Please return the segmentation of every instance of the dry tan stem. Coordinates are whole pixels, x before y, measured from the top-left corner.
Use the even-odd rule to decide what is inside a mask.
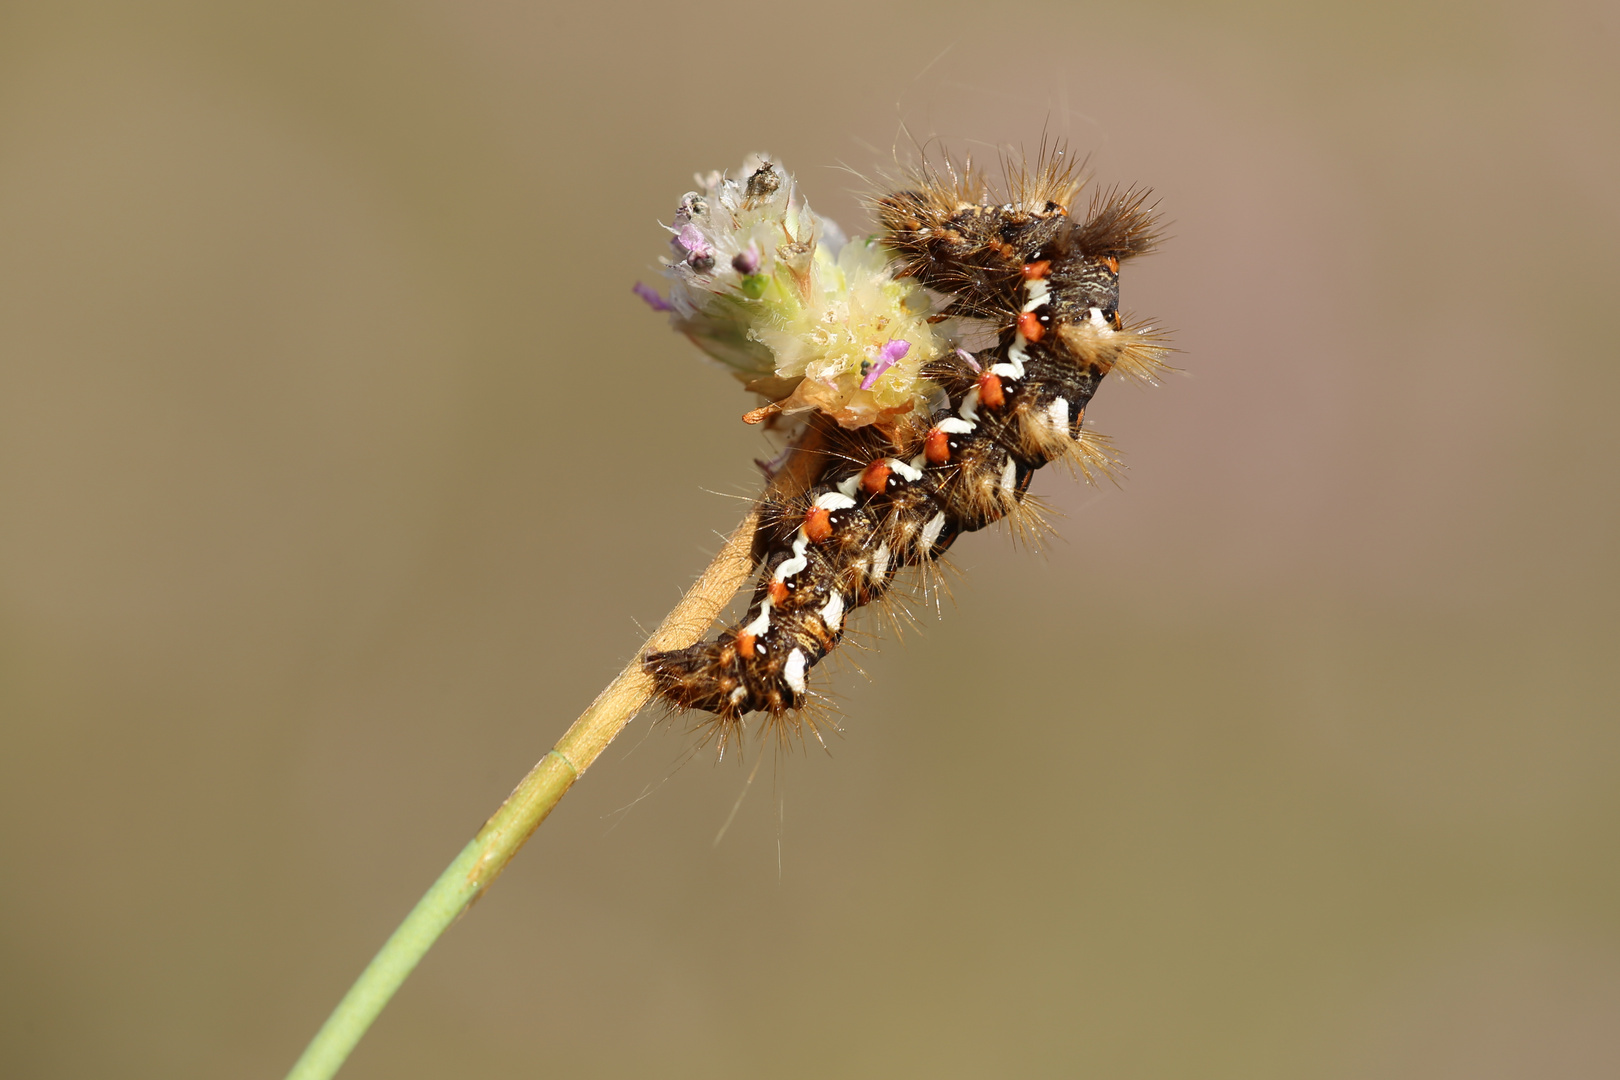
[[[598,696],[509,797],[474,840],[484,848],[467,881],[475,895],[488,887],[570,786],[624,728],[653,694],[653,682],[641,668],[641,657],[650,651],[682,648],[698,640],[751,574],[751,545],[761,514],[757,504],[737,527],[712,562],[617,677]],[[767,489],[767,494],[790,498],[806,489],[823,468],[826,436],[818,422],[813,421]]]

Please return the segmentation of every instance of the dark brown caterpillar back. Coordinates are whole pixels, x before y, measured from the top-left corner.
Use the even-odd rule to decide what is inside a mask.
[[[745,619],[712,641],[645,657],[659,694],[674,706],[712,712],[722,749],[749,711],[788,721],[811,697],[806,675],[841,639],[848,614],[886,593],[900,568],[935,560],[962,534],[1027,511],[1022,502],[1034,471],[1054,460],[1069,460],[1088,476],[1113,464],[1105,443],[1082,428],[1085,406],[1112,369],[1151,380],[1164,348],[1154,331],[1126,325],[1117,308],[1120,262],[1154,246],[1153,215],[1139,192],[1108,193],[1095,200],[1086,219],[1071,219],[1065,204],[1078,187],[1068,169],[1047,166],[1015,186],[1014,200],[997,205],[973,181],[929,182],[876,199],[877,216],[906,274],[948,297],[946,312],[985,320],[996,333],[996,344],[971,355],[961,351],[924,369],[947,399],[909,426],[834,431],[826,466],[806,496],[771,510],[755,546],[761,575]]]

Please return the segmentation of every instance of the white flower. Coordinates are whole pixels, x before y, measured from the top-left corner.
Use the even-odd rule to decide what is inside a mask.
[[[874,238],[846,241],[834,223],[815,214],[797,194],[794,179],[771,158],[756,154],[745,161],[740,180],[717,173],[696,177],[702,189],[683,196],[671,232],[672,257],[663,260],[672,283],[667,304],[645,285],[635,289],[656,308],[670,310],[673,325],[712,356],[729,366],[740,380],[790,412],[819,408],[848,428],[893,420],[929,398],[936,387],[919,375],[922,366],[955,348],[947,327],[930,325],[931,300],[919,286],[890,272],[890,256]]]

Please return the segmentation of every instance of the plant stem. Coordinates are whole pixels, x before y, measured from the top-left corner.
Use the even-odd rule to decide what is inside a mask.
[[[735,530],[710,565],[634,657],[537,764],[424,895],[356,980],[290,1071],[286,1080],[329,1080],[417,964],[448,927],[486,891],[561,798],[653,694],[652,680],[641,670],[641,657],[650,651],[684,647],[698,640],[752,571],[751,546],[761,512],[756,505]],[[822,430],[813,422],[767,490],[768,494],[790,498],[808,488],[824,464]]]

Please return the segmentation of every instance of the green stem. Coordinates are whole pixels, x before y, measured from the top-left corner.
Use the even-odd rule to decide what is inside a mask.
[[[573,765],[554,749],[543,758],[511,797],[439,877],[362,972],[288,1074],[288,1080],[323,1080],[333,1076],[389,1000],[441,934],[474,902],[578,777]]]
[[[654,690],[650,679],[641,669],[639,657],[649,651],[683,647],[697,640],[752,571],[750,549],[759,518],[757,507],[747,516],[697,582],[633,659],[538,763],[424,895],[350,988],[288,1074],[287,1080],[331,1080],[376,1017],[438,938],[493,882],[571,786],[647,701]],[[813,423],[770,489],[775,496],[790,498],[806,488],[826,460],[819,452],[824,437]]]

